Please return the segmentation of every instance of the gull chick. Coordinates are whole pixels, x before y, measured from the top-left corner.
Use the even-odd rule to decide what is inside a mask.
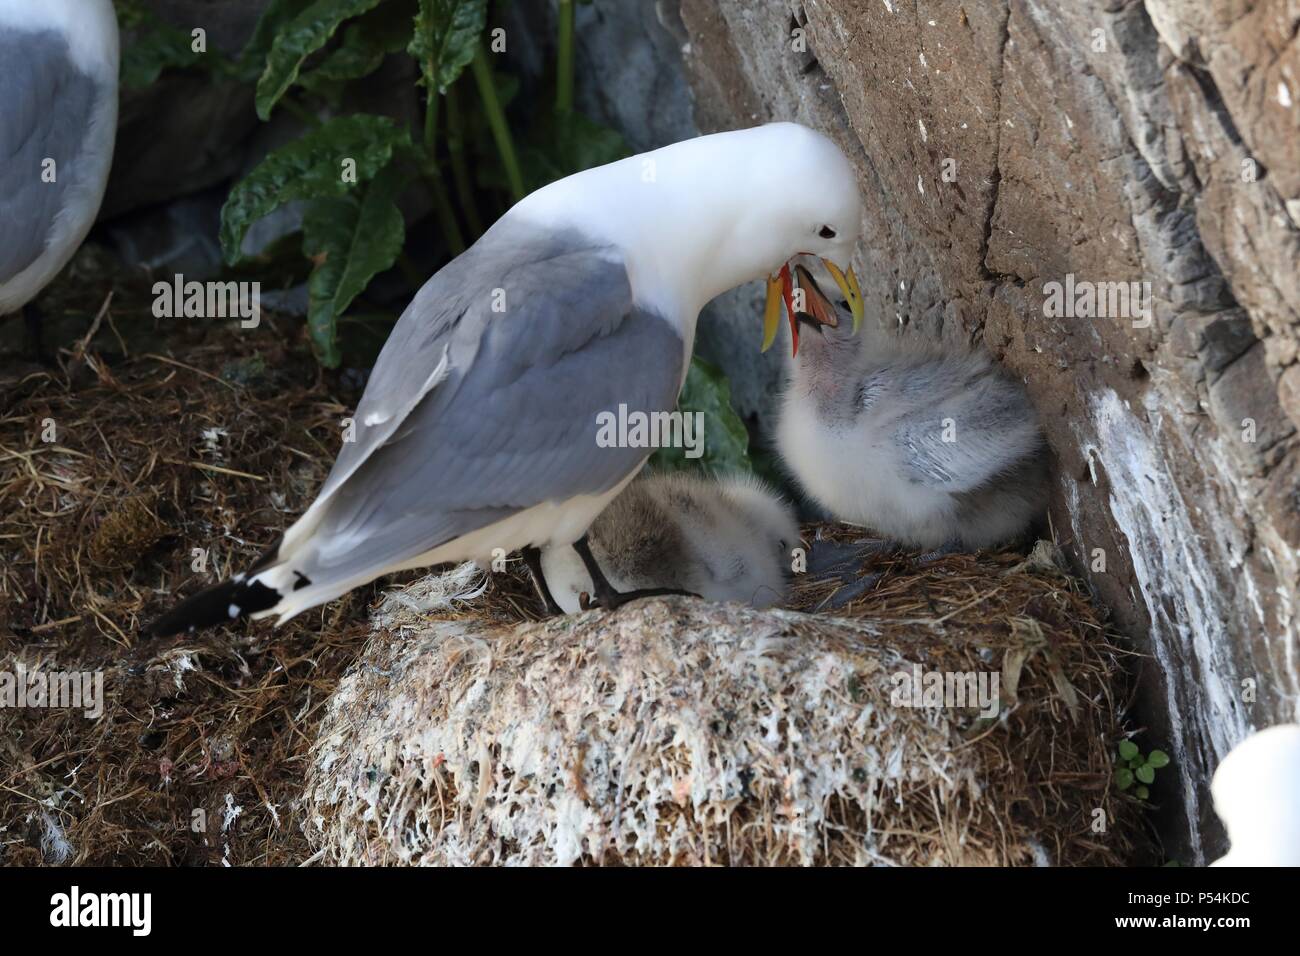
[[[712,601],[738,601],[759,609],[778,603],[785,597],[790,571],[791,549],[799,545],[798,526],[792,509],[757,479],[738,477],[715,480],[670,473],[647,476],[631,483],[594,522],[588,535],[591,551],[613,586],[621,590],[686,591]],[[570,614],[580,609],[579,594],[594,594],[592,579],[572,548],[549,548],[542,553],[541,563],[544,579],[560,609]]]
[[[26,309],[28,324],[39,342],[39,321],[29,304],[64,267],[85,238],[98,213],[105,192],[114,148],[118,107],[119,36],[112,0],[0,0],[0,317]]]
[[[495,554],[521,550],[536,581],[540,576],[540,548],[574,548],[591,576],[596,600],[608,609],[635,597],[610,586],[585,541],[586,529],[641,469],[653,449],[640,442],[602,439],[606,417],[671,415],[688,368],[700,308],[725,290],[771,274],[802,253],[847,265],[860,229],[860,201],[853,167],[829,138],[796,124],[780,123],[689,140],[558,180],[520,201],[470,248],[429,279],[402,315],[379,356],[355,414],[355,440],[346,442],[314,503],[247,572],[196,596],[154,624],[156,635],[243,617],[275,615],[279,623],[389,572],[470,559],[487,566]],[[850,272],[839,272],[851,307],[857,286]]]
[[[777,446],[783,462],[806,492],[839,519],[869,527],[898,543],[912,547],[977,549],[1005,542],[1023,534],[1047,506],[1046,452],[1035,413],[1024,391],[981,352],[943,348],[878,336],[862,338],[825,296],[807,268],[796,267],[804,308],[796,316],[805,333],[791,362],[777,430]]]
[[[1211,865],[1220,866],[1300,866],[1300,724],[1285,724],[1271,727],[1253,734],[1233,748],[1215,771],[1211,788],[1215,809],[1225,826],[1231,845],[1231,851]]]

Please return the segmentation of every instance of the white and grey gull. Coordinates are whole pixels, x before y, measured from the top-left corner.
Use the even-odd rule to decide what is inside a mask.
[[[29,324],[39,341],[39,322],[30,303],[66,265],[88,234],[103,200],[114,151],[118,106],[119,37],[112,0],[0,0],[0,317],[25,310]]]
[[[431,277],[402,315],[381,352],[355,414],[356,440],[345,444],[315,501],[249,571],[197,595],[154,623],[153,633],[164,634],[241,617],[276,615],[279,623],[389,572],[471,559],[487,566],[495,550],[519,551],[540,580],[540,548],[573,546],[592,575],[596,602],[610,608],[636,595],[616,592],[593,559],[584,536],[592,522],[641,469],[652,448],[600,446],[598,419],[623,407],[651,414],[672,412],[689,363],[699,310],[714,297],[747,281],[773,275],[800,253],[836,262],[851,304],[856,290],[847,265],[860,229],[860,201],[853,167],[830,139],[801,125],[778,123],[685,141],[559,180],[521,200],[468,250]],[[785,292],[779,279],[768,291]]]

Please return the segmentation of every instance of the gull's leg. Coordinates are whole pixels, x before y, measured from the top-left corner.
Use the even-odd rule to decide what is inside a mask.
[[[555,600],[544,577],[541,566],[541,552],[537,547],[527,546],[522,549],[522,557],[528,569],[535,588],[542,602],[547,616],[555,616],[562,615],[563,611]]]
[[[595,593],[595,601],[586,606],[596,606],[610,610],[635,600],[648,597],[674,595],[698,597],[699,595],[680,589],[665,588],[639,589],[626,592],[619,592],[608,582],[591,552],[585,535],[572,544],[585,566],[592,580]]]

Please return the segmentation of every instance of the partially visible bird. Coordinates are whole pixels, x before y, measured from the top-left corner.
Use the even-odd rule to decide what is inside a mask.
[[[345,443],[315,502],[247,572],[197,595],[156,622],[152,633],[162,635],[246,616],[289,618],[389,572],[468,559],[488,566],[494,553],[521,550],[534,570],[542,547],[569,547],[588,557],[584,536],[591,523],[640,470],[653,448],[606,434],[608,417],[663,416],[673,411],[689,364],[699,310],[719,293],[777,270],[803,252],[847,264],[860,229],[860,201],[853,167],[829,138],[796,124],[780,123],[690,140],[567,177],[526,197],[419,291],[390,334],[354,416],[355,440]],[[596,573],[596,600],[608,609],[639,595],[616,592]],[[856,284],[844,271],[842,290],[853,304]]]
[[[105,192],[115,144],[118,103],[119,36],[112,0],[0,0],[0,316],[25,310],[28,326],[39,343],[41,322],[29,304],[64,267],[85,238],[98,213]]]
[[[796,267],[804,308],[796,318],[808,330],[791,361],[777,432],[779,456],[804,490],[837,518],[871,528],[899,544],[930,549],[975,549],[999,544],[1022,535],[1047,506],[1046,452],[1036,415],[1024,390],[981,352],[909,342],[881,333],[861,338],[824,294],[807,268]]]
[[[653,474],[632,482],[594,522],[588,534],[589,547],[612,586],[619,589],[685,591],[713,601],[737,601],[760,609],[783,601],[789,583],[793,549],[799,545],[798,526],[792,509],[757,478],[733,477],[717,480],[676,473]],[[572,548],[548,548],[541,553],[543,577],[560,609],[570,614],[580,609],[579,594],[594,594],[592,578]]]
[[[1225,826],[1231,846],[1227,854],[1211,865],[1218,866],[1300,866],[1300,724],[1275,725],[1252,734],[1230,751],[1215,771],[1211,787],[1215,809]]]

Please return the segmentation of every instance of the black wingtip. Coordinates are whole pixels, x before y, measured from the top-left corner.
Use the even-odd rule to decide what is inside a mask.
[[[146,634],[151,637],[166,637],[183,632],[225,624],[244,616],[272,608],[282,599],[279,592],[257,581],[250,583],[228,580],[195,594],[147,626]]]

